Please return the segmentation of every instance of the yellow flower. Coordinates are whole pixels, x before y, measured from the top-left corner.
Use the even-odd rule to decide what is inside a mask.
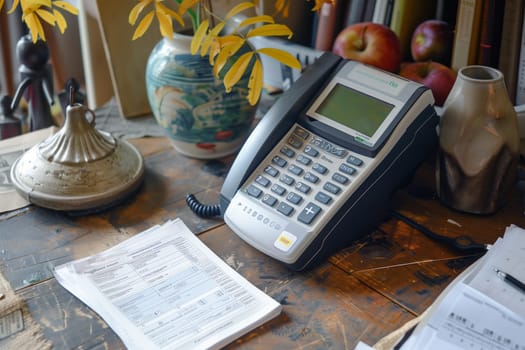
[[[67,27],[67,23],[63,15],[58,9],[64,10],[72,14],[77,15],[78,11],[76,7],[65,1],[55,0],[14,0],[8,13],[14,12],[19,5],[22,11],[22,21],[26,24],[29,29],[33,42],[36,42],[39,38],[44,41],[46,40],[44,31],[41,20],[42,20],[52,26],[57,26],[62,34]],[[5,0],[0,0],[0,11],[2,8]]]

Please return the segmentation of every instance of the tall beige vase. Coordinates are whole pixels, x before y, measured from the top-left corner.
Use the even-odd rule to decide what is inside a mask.
[[[436,171],[437,193],[442,202],[453,209],[474,214],[492,214],[504,205],[516,183],[519,158],[519,137],[517,117],[514,107],[509,98],[502,73],[496,69],[484,66],[468,66],[459,70],[456,81],[443,107],[439,133],[439,146]]]

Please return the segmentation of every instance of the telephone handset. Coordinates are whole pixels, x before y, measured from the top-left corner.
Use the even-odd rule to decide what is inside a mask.
[[[438,117],[433,107],[434,101],[430,90],[421,85],[357,62],[345,60],[326,52],[279,98],[250,135],[235,160],[221,190],[219,207],[226,223],[238,236],[257,249],[296,270],[302,270],[310,267],[369,232],[386,216],[391,194],[412,175],[417,167],[436,147]]]

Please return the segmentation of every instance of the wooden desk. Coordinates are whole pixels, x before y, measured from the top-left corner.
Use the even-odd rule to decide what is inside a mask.
[[[184,200],[186,193],[194,193],[202,202],[215,203],[231,157],[216,163],[194,160],[178,155],[164,137],[133,140],[145,156],[146,170],[145,182],[137,194],[124,203],[110,210],[96,214],[77,217],[32,206],[22,210],[0,215],[0,270],[11,285],[25,300],[32,316],[41,326],[46,337],[54,343],[54,349],[122,349],[124,345],[103,320],[59,285],[52,275],[53,266],[99,252],[156,224],[179,217],[213,250],[243,276],[284,305],[284,311],[280,316],[229,345],[231,349],[267,349],[273,347],[281,349],[353,349],[359,339],[371,344],[423,312],[446,286],[478,256],[454,251],[429,239],[404,223],[393,219],[386,220],[374,232],[330,258],[327,262],[310,271],[300,273],[292,272],[244,243],[219,219],[201,219],[189,211]],[[433,176],[432,159],[420,169],[409,186],[395,195],[394,208],[437,233],[453,236],[466,234],[483,243],[492,243],[511,222],[525,228],[521,193],[517,191],[511,202],[494,216],[471,216],[450,211],[433,199]]]

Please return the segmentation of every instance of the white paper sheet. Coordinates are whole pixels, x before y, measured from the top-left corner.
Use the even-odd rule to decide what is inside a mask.
[[[248,331],[281,313],[281,305],[258,289],[233,270],[202,243],[179,219],[160,226],[155,227],[121,243],[114,247],[96,255],[62,265],[55,269],[55,276],[59,282],[99,314],[112,327],[129,349],[213,349],[222,347]]]

